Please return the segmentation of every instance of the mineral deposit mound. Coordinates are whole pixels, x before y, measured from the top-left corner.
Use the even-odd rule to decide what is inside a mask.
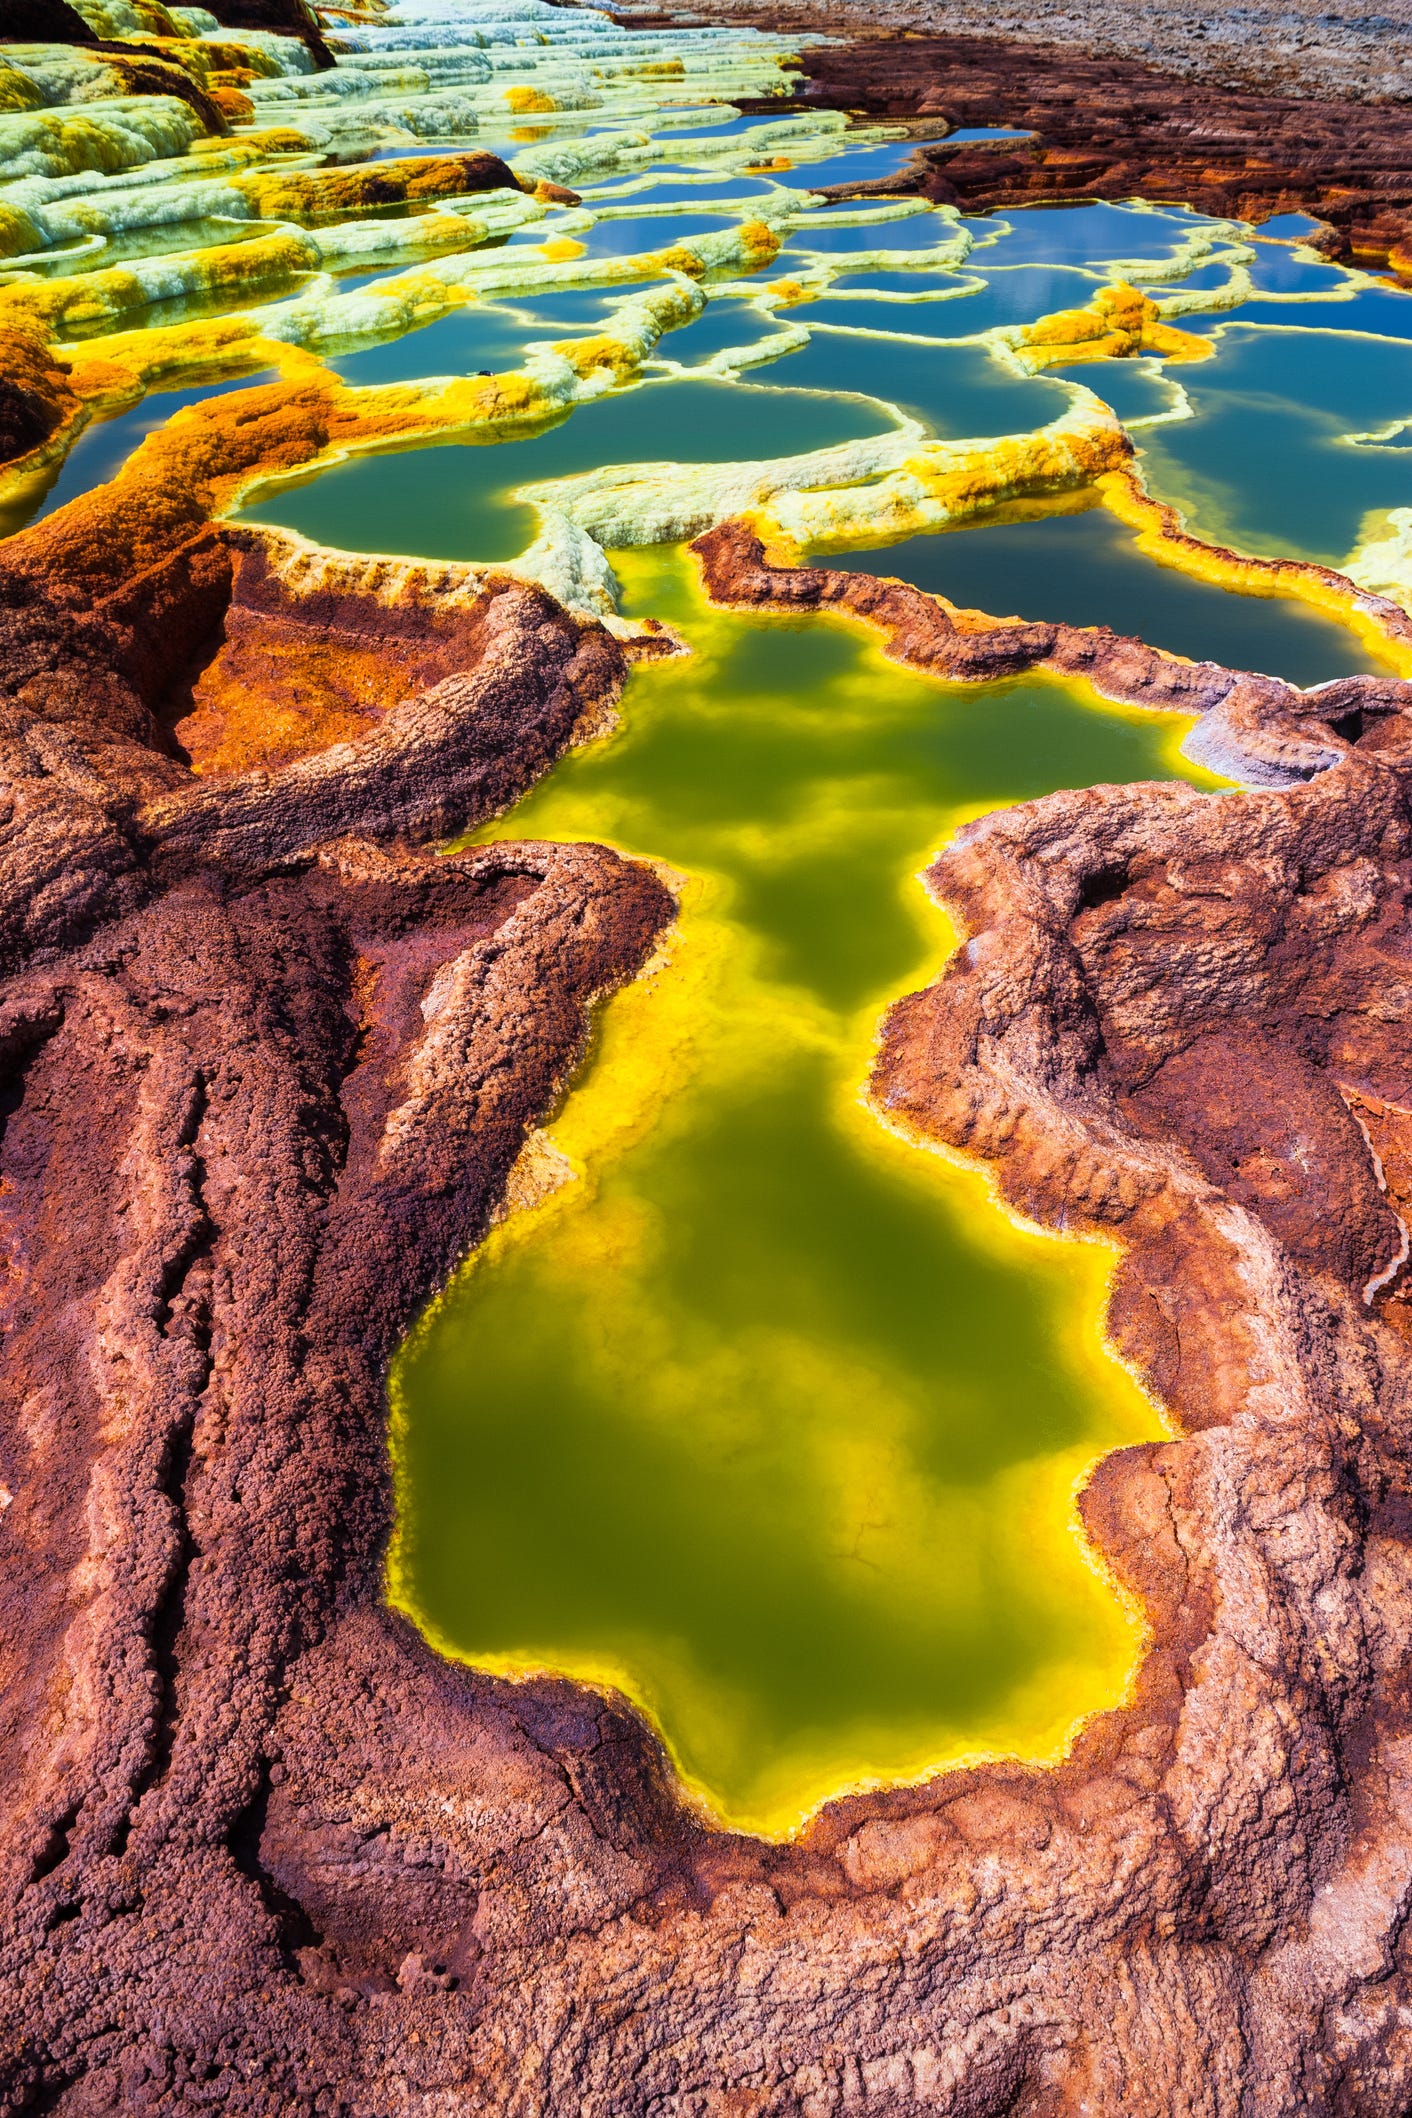
[[[290,2118],[1078,2118],[1407,2118],[1412,2078],[1412,145],[1397,19],[1154,12],[1157,71],[1103,0],[1035,29],[980,0],[946,23],[899,3],[613,10],[532,0],[0,0],[0,1659],[0,2111]]]

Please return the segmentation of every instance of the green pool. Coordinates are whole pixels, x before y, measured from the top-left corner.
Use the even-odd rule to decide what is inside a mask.
[[[633,674],[620,732],[571,757],[486,837],[597,838],[665,863],[681,893],[681,923],[648,977],[607,1005],[591,1063],[537,1151],[567,1181],[495,1233],[422,1324],[394,1375],[399,1516],[393,1593],[445,1647],[509,1670],[546,1666],[618,1684],[652,1709],[686,1775],[729,1820],[780,1831],[830,1792],[985,1747],[1052,1752],[1081,1712],[1120,1694],[1135,1656],[1136,1622],[1097,1574],[1073,1527],[1071,1492],[1101,1450],[1161,1431],[1157,1415],[1101,1345],[1108,1253],[1012,1226],[977,1176],[890,1136],[861,1099],[872,1039],[885,1000],[931,975],[953,938],[916,873],[961,817],[1062,786],[1174,775],[1181,723],[1109,709],[1052,679],[952,687],[900,672],[852,627],[710,612],[696,595],[691,558],[676,550],[621,562],[634,606],[677,622],[696,653]]]

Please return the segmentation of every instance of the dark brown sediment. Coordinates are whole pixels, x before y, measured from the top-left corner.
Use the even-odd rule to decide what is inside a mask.
[[[222,26],[234,30],[259,30],[294,36],[306,44],[319,68],[334,65],[334,55],[327,43],[321,21],[314,7],[301,0],[213,0],[208,9]]]
[[[920,140],[909,169],[896,178],[825,188],[829,196],[916,192],[975,212],[1027,203],[1140,198],[1258,222],[1284,213],[1306,213],[1328,224],[1320,242],[1329,254],[1412,272],[1412,102],[1333,96],[1305,78],[1290,88],[1231,83],[1223,76],[1220,51],[1183,47],[1198,81],[1132,57],[1097,54],[1079,45],[936,32],[934,17],[905,36],[881,34],[872,8],[735,5],[700,9],[707,18],[777,28],[826,27],[840,40],[801,48],[802,104],[847,109],[860,117],[949,128],[1017,128],[1033,133],[1031,140],[948,145],[945,139]]]
[[[0,41],[88,44],[97,43],[96,34],[80,14],[64,0],[10,0],[0,30]]]

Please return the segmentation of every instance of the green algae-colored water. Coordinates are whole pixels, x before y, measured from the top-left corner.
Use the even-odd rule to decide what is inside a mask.
[[[1056,418],[1067,408],[1067,392],[1052,380],[1017,376],[1001,367],[982,346],[888,341],[846,330],[829,329],[818,331],[801,351],[782,355],[763,370],[770,382],[822,390],[869,391],[885,395],[904,410],[921,415],[930,431],[945,439],[1024,432]],[[909,329],[913,310],[889,319],[893,331]]]
[[[620,732],[573,756],[485,837],[594,837],[665,862],[680,879],[683,917],[659,968],[609,1006],[589,1072],[549,1131],[577,1174],[537,1208],[501,1228],[434,1310],[399,1364],[397,1593],[445,1645],[514,1669],[542,1664],[616,1682],[652,1707],[686,1772],[730,1820],[781,1829],[826,1794],[872,1776],[907,1775],[980,1745],[1045,1752],[1126,1673],[1133,1621],[1088,1564],[1070,1525],[1069,1489],[1102,1449],[1158,1431],[1156,1414],[1099,1346],[1107,1253],[1012,1229],[974,1176],[889,1137],[859,1099],[880,1004],[934,972],[949,938],[916,873],[960,817],[1069,784],[1172,775],[1179,726],[1106,708],[1050,679],[965,689],[899,672],[851,627],[710,612],[689,590],[690,559],[668,554],[628,565],[636,606],[679,622],[697,652],[632,676]]]
[[[299,485],[288,487],[246,510],[243,520],[279,523],[326,544],[444,558],[509,559],[525,548],[534,534],[532,511],[509,496],[516,485],[574,475],[615,461],[648,458],[708,463],[809,451],[883,432],[895,423],[881,405],[804,390],[772,389],[719,380],[648,382],[581,407],[566,420],[533,436],[475,448],[455,443],[357,457]]]

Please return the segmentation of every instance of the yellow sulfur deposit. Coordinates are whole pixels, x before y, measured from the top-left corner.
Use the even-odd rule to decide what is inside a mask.
[[[1132,286],[1121,282],[1099,290],[1091,303],[1082,308],[1056,312],[1018,329],[1009,340],[1022,360],[1032,369],[1087,360],[1128,357],[1140,353],[1152,353],[1171,360],[1207,359],[1213,350],[1209,342],[1164,323],[1158,303]]]

